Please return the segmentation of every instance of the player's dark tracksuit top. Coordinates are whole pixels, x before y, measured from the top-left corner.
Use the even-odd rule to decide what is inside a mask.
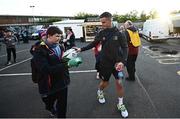
[[[81,48],[81,51],[84,51],[90,49],[94,47],[101,41],[102,45],[102,49],[100,53],[100,65],[104,67],[114,67],[115,63],[119,62],[123,62],[125,64],[127,59],[128,47],[126,38],[117,28],[113,27],[114,28],[108,28],[103,30],[99,32],[95,38],[95,40],[85,47]]]

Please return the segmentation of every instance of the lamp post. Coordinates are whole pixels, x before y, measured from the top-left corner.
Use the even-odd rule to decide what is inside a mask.
[[[34,19],[35,21],[34,16],[34,10],[35,6],[34,5],[30,5],[30,7],[32,10],[33,22],[32,20],[34,26],[34,21],[35,23]]]

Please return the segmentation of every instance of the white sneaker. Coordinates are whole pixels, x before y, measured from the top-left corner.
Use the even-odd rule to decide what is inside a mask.
[[[97,72],[96,79],[100,79],[99,74],[99,72]]]
[[[120,112],[121,110],[121,114],[123,118],[127,118],[128,116],[128,112],[124,104],[120,105],[121,104],[117,104],[117,107]]]
[[[8,65],[11,65],[12,63],[10,61],[6,64]]]
[[[99,103],[103,104],[104,102],[105,104],[105,100],[103,91],[99,91],[98,89],[97,94],[97,96]]]

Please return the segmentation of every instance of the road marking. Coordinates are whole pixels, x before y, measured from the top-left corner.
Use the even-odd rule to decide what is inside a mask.
[[[4,77],[17,76],[28,76],[32,74],[33,73],[18,73],[14,74],[0,74],[0,77]]]
[[[158,63],[166,65],[171,64],[180,64],[180,53],[176,54],[177,55],[165,54],[161,54],[160,52],[152,51],[147,47],[149,46],[145,46],[141,47],[146,50],[144,52],[145,54],[145,55],[150,57],[156,60],[157,62],[158,60]]]
[[[135,72],[135,75],[138,83],[145,93],[148,98],[148,99],[150,102],[153,108],[153,110],[157,117],[155,118],[160,117],[158,113],[156,112],[158,112],[156,107],[155,106],[155,105],[151,98],[149,94],[141,82],[139,78]]]
[[[172,58],[170,59],[157,59],[157,61],[161,64],[180,64],[180,59],[178,58]]]
[[[17,63],[7,66],[1,69],[0,68],[0,72],[4,70],[17,65],[25,62],[31,59],[33,57],[31,57],[27,59]]]
[[[147,50],[147,51],[151,52],[153,51],[149,49],[148,46],[142,46],[142,48]]]
[[[18,51],[15,53],[20,53],[28,50],[30,49],[23,49],[25,50]],[[7,56],[7,54],[3,55],[1,55],[0,58],[3,57]]]
[[[29,76],[33,74],[31,73],[17,73],[13,74],[0,74],[0,77],[4,77],[17,76]],[[72,74],[83,73],[87,73],[98,72],[95,70],[84,70],[82,71],[68,71]]]
[[[180,71],[177,71],[177,74],[180,75]]]
[[[97,70],[83,70],[81,71],[71,71],[69,72],[73,74],[76,73],[88,73],[93,72],[97,72]]]

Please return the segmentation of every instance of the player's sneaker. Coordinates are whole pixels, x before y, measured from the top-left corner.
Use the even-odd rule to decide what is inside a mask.
[[[100,79],[99,74],[99,72],[97,72],[96,77],[97,81],[98,80]]]
[[[99,91],[98,89],[97,94],[97,96],[99,103],[103,104],[104,102],[105,104],[105,99],[103,91]]]
[[[49,114],[49,115],[51,118],[56,117],[56,110],[54,108],[50,110],[48,110]]]
[[[128,116],[128,112],[124,104],[120,105],[121,104],[117,104],[117,107],[120,112],[121,110],[121,114],[123,118],[127,118]]]

